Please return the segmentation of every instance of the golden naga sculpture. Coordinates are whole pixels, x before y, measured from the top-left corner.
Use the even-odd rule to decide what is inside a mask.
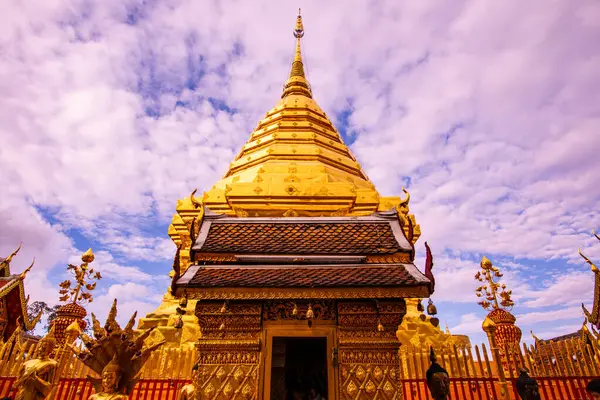
[[[595,279],[594,288],[593,307],[591,313],[582,303],[582,308],[585,316],[590,323],[596,328],[600,328],[600,271],[597,266],[578,249],[580,255],[590,266],[593,273],[594,271]],[[595,231],[592,231],[593,235],[600,241],[600,236],[597,235]]]
[[[100,327],[99,323],[94,317],[94,339],[82,333],[81,338],[87,350],[80,352],[73,346],[69,346],[82,362],[102,378],[88,377],[96,392],[88,399],[93,400],[123,400],[128,398],[138,380],[138,374],[152,352],[164,343],[160,342],[145,347],[144,343],[152,329],[147,330],[136,337],[133,327],[137,313],[133,314],[126,326],[122,330],[116,320],[117,312],[117,301],[115,298],[104,327]]]
[[[18,373],[18,378],[15,384],[16,392],[15,400],[39,400],[47,398],[54,388],[55,374],[58,364],[58,362],[50,357],[56,345],[56,340],[54,336],[54,329],[51,329],[49,333],[39,341],[37,348],[38,353],[36,358],[24,362]]]
[[[507,290],[506,285],[498,282],[503,275],[498,268],[493,266],[492,262],[484,256],[480,264],[481,270],[475,275],[475,279],[484,284],[476,288],[476,296],[483,299],[477,303],[489,312],[486,318],[490,320],[496,325],[495,333],[498,346],[502,349],[505,344],[512,345],[517,345],[520,341],[522,334],[521,330],[515,324],[516,318],[509,312],[515,304],[511,298],[512,290]]]

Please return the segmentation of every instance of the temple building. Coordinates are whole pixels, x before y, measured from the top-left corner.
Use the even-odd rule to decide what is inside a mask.
[[[40,319],[41,314],[32,318],[28,315],[27,306],[29,297],[25,295],[23,282],[27,273],[32,268],[33,262],[22,274],[11,274],[10,265],[12,260],[20,250],[20,245],[15,251],[6,258],[0,257],[0,344],[6,342],[19,327],[24,331],[32,330]]]
[[[299,385],[317,390],[326,398],[401,398],[399,359],[400,338],[410,338],[416,335],[439,335],[440,343],[451,337],[425,319],[415,320],[397,336],[397,331],[407,312],[406,298],[412,305],[433,293],[434,283],[430,259],[424,273],[415,266],[415,245],[421,231],[409,209],[410,196],[406,191],[403,197],[384,197],[379,194],[327,116],[315,101],[304,71],[300,40],[305,34],[300,14],[295,25],[296,50],[290,73],[279,101],[258,124],[222,179],[201,196],[192,195],[179,201],[168,233],[177,246],[169,291],[158,309],[140,320],[139,330],[157,326],[154,334],[172,346],[196,345],[203,398],[240,393],[243,398],[279,398]],[[420,323],[434,329],[420,329]]]

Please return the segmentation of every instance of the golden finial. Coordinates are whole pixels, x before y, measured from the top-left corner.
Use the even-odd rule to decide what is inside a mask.
[[[35,257],[29,267],[24,270],[20,275],[19,278],[23,280],[24,279],[25,279],[27,273],[31,270],[35,263]]]
[[[202,203],[198,201],[195,197],[196,191],[197,193],[197,188],[195,188],[190,195],[190,200],[192,204],[193,204],[195,208],[198,208],[202,206]]]
[[[294,37],[299,38],[303,37],[304,35],[304,31],[301,14],[301,9],[299,8],[297,19],[294,31]]]
[[[591,260],[584,255],[581,251],[581,249],[578,249],[579,255],[591,266],[591,270],[595,273],[596,273],[600,272],[600,271]],[[595,233],[594,234],[595,236]]]
[[[486,332],[490,331],[494,331],[496,328],[496,323],[488,317],[486,315],[486,317],[483,323],[482,324],[482,329]]]
[[[81,258],[84,263],[90,263],[94,261],[95,257],[93,253],[91,248],[90,248],[84,253],[83,253]]]
[[[296,47],[293,61],[289,77],[284,87],[284,91],[282,95],[282,98],[288,95],[293,94],[303,95],[312,98],[312,94],[307,80],[305,76],[304,65],[301,52],[301,39],[305,34],[301,15],[299,10],[293,34],[296,39]]]
[[[17,254],[20,250],[22,247],[22,242],[20,242],[20,243],[16,250],[11,253],[3,262],[7,263],[7,264],[11,262],[13,257],[17,255]]]
[[[478,304],[482,306],[485,310],[493,310],[502,308],[506,309],[510,309],[514,306],[514,302],[511,299],[512,290],[506,290],[506,285],[498,283],[499,280],[503,275],[498,268],[494,267],[491,261],[484,256],[483,257],[480,265],[482,270],[475,275],[475,279],[484,284],[475,289],[477,297],[483,298]],[[498,300],[500,297],[500,303]]]
[[[10,264],[12,260],[12,259],[20,250],[22,246],[22,242],[20,242],[20,243],[16,250],[11,253],[8,257],[4,259],[0,258],[0,276],[2,276],[6,277],[10,275]]]
[[[83,263],[78,266],[71,264],[68,265],[67,270],[74,273],[76,286],[72,287],[72,280],[65,280],[59,284],[60,289],[59,292],[60,296],[59,301],[74,303],[93,302],[93,298],[91,291],[95,289],[97,282],[88,283],[93,280],[98,280],[102,278],[100,272],[95,272],[93,268],[90,269],[88,264],[94,261],[95,257],[90,247],[81,257]]]
[[[408,191],[406,190],[404,186],[403,185],[402,190],[406,195],[406,197],[405,199],[401,199],[399,205],[401,207],[408,207],[410,199],[410,195]]]

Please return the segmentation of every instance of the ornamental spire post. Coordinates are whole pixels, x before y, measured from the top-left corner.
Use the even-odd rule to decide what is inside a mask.
[[[494,358],[499,369],[507,370],[509,367],[505,355],[505,349],[518,348],[522,334],[521,329],[515,325],[516,319],[509,311],[513,309],[514,303],[511,298],[512,290],[508,290],[505,284],[499,282],[503,275],[498,268],[493,266],[492,262],[484,256],[480,264],[481,269],[475,276],[476,280],[483,284],[476,289],[476,296],[482,299],[477,303],[488,312],[482,329],[487,333]]]
[[[59,292],[60,296],[59,301],[66,303],[58,309],[56,319],[52,322],[52,326],[55,330],[55,335],[58,348],[63,348],[67,339],[67,328],[76,321],[82,331],[86,328],[87,324],[85,320],[87,313],[83,305],[93,301],[92,291],[96,288],[97,281],[102,278],[101,274],[88,265],[94,261],[95,257],[91,248],[81,255],[82,264],[78,265],[68,264],[67,271],[71,272],[74,276],[73,280],[65,280],[59,284],[60,289]]]

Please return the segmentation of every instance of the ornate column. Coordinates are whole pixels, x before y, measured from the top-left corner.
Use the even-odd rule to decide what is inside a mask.
[[[403,299],[395,301],[351,301],[338,303],[338,359],[340,375],[339,380],[339,386],[340,399],[355,399],[365,397],[372,398],[395,399],[402,398],[402,388],[400,380],[399,361],[398,351],[400,346],[395,334],[397,328],[406,312],[406,305]]]
[[[238,399],[257,399],[259,386],[259,370],[261,355],[261,321],[262,305],[256,302],[240,303],[222,303],[198,301],[196,308],[196,313],[202,333],[196,345],[198,352],[198,371],[201,387],[196,389],[197,399],[229,399],[234,397]]]
[[[506,380],[504,370],[502,359],[498,346],[496,339],[496,335],[497,325],[489,318],[487,316],[482,325],[482,328],[486,334],[490,345],[490,350],[492,353],[493,359],[496,364],[499,380],[500,394],[501,398],[506,400],[510,399],[510,397]]]

